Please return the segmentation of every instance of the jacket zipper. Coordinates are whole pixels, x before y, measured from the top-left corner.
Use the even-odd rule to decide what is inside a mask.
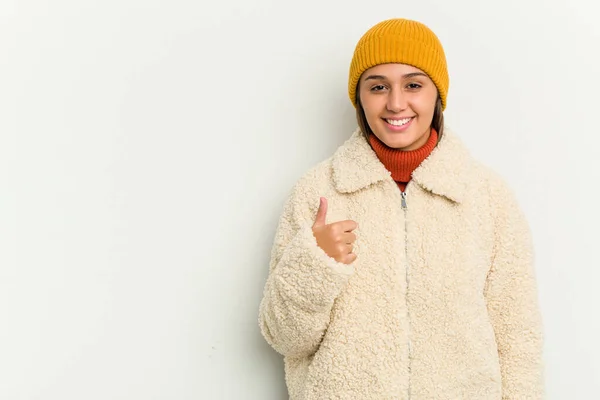
[[[405,248],[406,270],[406,305],[407,309],[408,343],[408,388],[407,390],[408,400],[410,400],[411,396],[411,388],[410,384],[411,376],[411,356],[412,350],[410,322],[409,306],[408,301],[409,277],[408,249],[407,226],[407,209],[406,194],[406,190],[401,192],[401,206],[404,213],[404,232]]]

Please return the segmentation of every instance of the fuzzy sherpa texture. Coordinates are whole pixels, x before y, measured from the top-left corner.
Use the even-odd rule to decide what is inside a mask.
[[[274,240],[269,274],[259,312],[259,322],[263,336],[272,347],[284,356],[287,388],[291,400],[358,399],[538,400],[543,398],[542,322],[539,310],[530,230],[513,193],[503,179],[472,157],[457,136],[446,127],[439,144],[415,171],[406,189],[406,209],[402,209],[400,191],[359,130],[328,159],[310,170],[295,186],[284,208]],[[348,219],[358,222],[356,248],[357,260],[351,265],[342,264],[329,257],[317,246],[312,230],[320,195],[328,199],[327,223]]]

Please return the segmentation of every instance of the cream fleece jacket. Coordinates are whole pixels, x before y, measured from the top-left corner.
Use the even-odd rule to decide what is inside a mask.
[[[415,171],[406,191],[406,208],[401,207],[401,191],[358,130],[331,157],[313,168],[296,184],[286,204],[275,236],[269,272],[259,313],[261,331],[267,342],[284,357],[287,386],[291,400],[334,399],[399,399],[538,400],[543,398],[542,324],[538,303],[529,227],[510,189],[499,176],[472,158],[457,136],[445,127],[445,132],[435,150]],[[327,223],[348,219],[358,222],[356,248],[357,260],[351,265],[341,264],[329,257],[317,246],[312,230],[320,195],[328,199]]]

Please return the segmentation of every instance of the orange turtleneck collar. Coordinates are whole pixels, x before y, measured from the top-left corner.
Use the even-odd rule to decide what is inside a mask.
[[[369,134],[369,141],[378,158],[382,163],[391,173],[392,177],[402,191],[406,189],[407,183],[411,180],[411,176],[413,172],[430,154],[436,146],[438,141],[438,134],[432,127],[428,140],[425,145],[420,148],[415,150],[407,151],[391,148],[386,145],[373,134]]]

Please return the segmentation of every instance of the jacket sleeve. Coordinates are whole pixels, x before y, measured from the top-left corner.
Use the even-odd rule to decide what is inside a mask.
[[[503,400],[541,400],[544,396],[543,349],[542,321],[538,303],[538,296],[534,266],[533,247],[529,226],[511,190],[503,183],[501,188],[492,195],[492,203],[499,204],[495,209],[495,246],[492,264],[486,283],[486,298],[489,315],[495,331],[502,377]]]
[[[272,251],[268,276],[259,310],[259,323],[262,335],[275,350],[284,356],[303,357],[314,354],[317,350],[328,326],[332,307],[336,298],[345,286],[349,278],[354,272],[354,266],[339,263],[325,253],[317,244],[312,229],[317,207],[311,207],[306,201],[313,201],[318,205],[319,197],[310,195],[297,186],[286,203],[277,228]]]

